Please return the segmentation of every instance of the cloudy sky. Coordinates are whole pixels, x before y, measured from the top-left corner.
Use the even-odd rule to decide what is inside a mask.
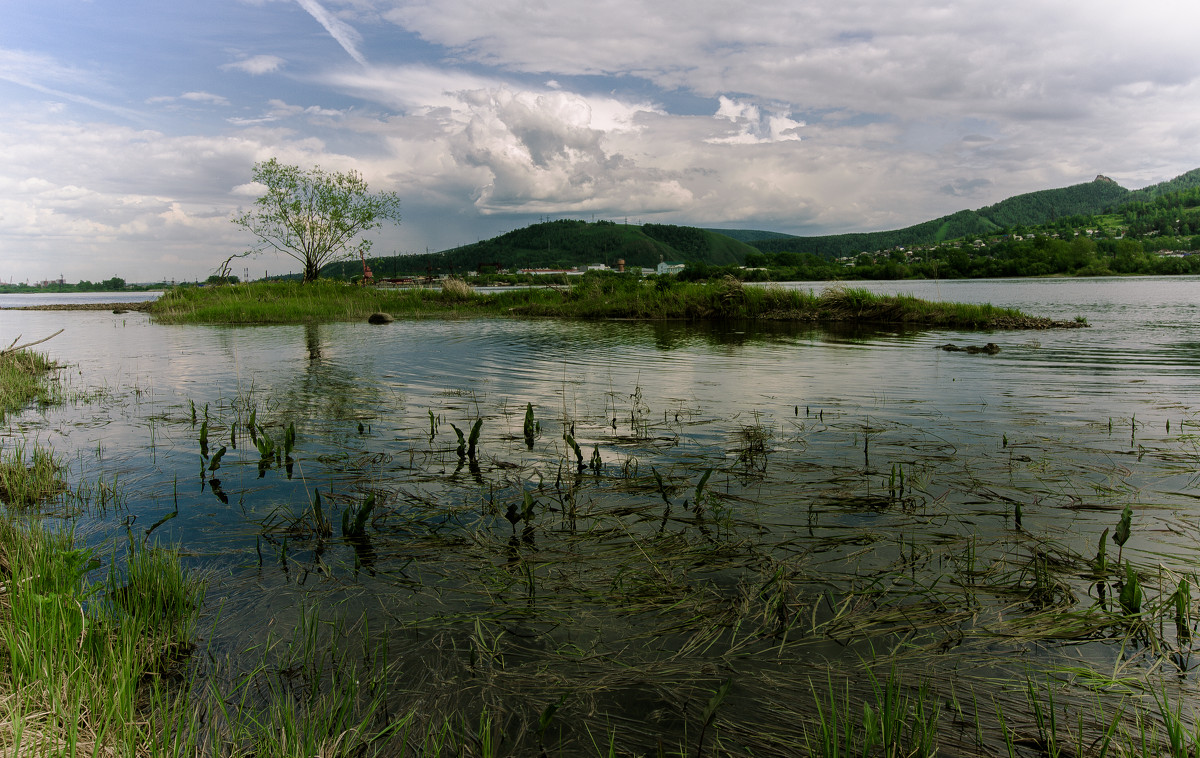
[[[251,241],[228,219],[255,198],[252,164],[265,159],[362,173],[373,188],[400,194],[404,222],[376,236],[375,254],[436,251],[481,239],[546,218],[571,217],[764,229],[807,235],[896,228],[1024,192],[1088,181],[1102,173],[1133,189],[1200,167],[1200,6],[1192,0],[1007,0],[748,0],[553,0],[0,0],[0,280],[201,278]],[[290,260],[262,257],[243,263],[253,276],[296,269]]]

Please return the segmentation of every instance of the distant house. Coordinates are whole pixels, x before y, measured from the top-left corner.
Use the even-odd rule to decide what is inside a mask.
[[[657,265],[656,272],[658,274],[667,274],[676,275],[680,273],[684,270],[686,263],[682,262],[670,262],[662,261]]]
[[[566,269],[536,268],[527,268],[525,269],[519,269],[517,273],[531,275],[568,275],[578,273],[574,271]]]

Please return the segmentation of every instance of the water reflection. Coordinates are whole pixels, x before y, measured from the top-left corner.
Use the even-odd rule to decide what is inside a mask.
[[[322,346],[319,332],[320,328],[318,324],[312,323],[304,325],[305,338],[309,359],[311,361],[319,361],[322,357]]]

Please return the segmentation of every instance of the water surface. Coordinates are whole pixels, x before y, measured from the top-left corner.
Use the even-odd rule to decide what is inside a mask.
[[[732,676],[738,684],[724,726],[730,740],[771,752],[752,735],[784,735],[799,703],[812,703],[810,677],[886,651],[918,661],[920,669],[988,679],[1017,660],[1045,665],[1072,661],[1109,669],[1129,651],[1097,631],[1030,644],[1022,630],[1054,611],[1075,612],[1101,604],[1097,582],[1082,569],[1127,503],[1134,505],[1136,529],[1122,552],[1156,575],[1163,597],[1195,569],[1200,388],[1200,277],[857,283],[872,290],[1013,307],[1061,319],[1085,316],[1091,328],[991,333],[770,324],[703,324],[481,319],[245,327],[163,326],[138,313],[0,311],[0,330],[32,338],[67,329],[42,347],[61,364],[68,402],[7,419],[7,436],[50,445],[68,464],[69,483],[112,482],[121,493],[120,507],[88,508],[79,531],[102,550],[136,537],[181,546],[190,565],[209,573],[210,655],[235,654],[254,640],[296,623],[305,604],[366,622],[403,663],[392,685],[398,705],[430,698],[467,710],[502,701],[510,719],[536,718],[546,703],[568,694],[575,725],[617,730],[642,749],[663,733],[677,737],[718,682]],[[276,444],[293,423],[297,439],[290,467],[262,457],[249,435],[250,414]],[[343,539],[340,519],[375,497],[366,540]],[[465,434],[481,419],[477,461],[460,460],[455,425]],[[971,355],[937,348],[998,343],[997,355]],[[313,499],[319,491],[331,529],[314,529]],[[540,426],[530,449],[522,431],[527,406]],[[769,714],[753,706],[765,700],[793,704]],[[198,435],[207,417],[210,449],[203,456]],[[219,468],[211,469],[212,453],[226,446]]]

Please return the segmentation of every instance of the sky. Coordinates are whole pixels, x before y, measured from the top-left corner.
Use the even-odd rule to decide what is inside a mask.
[[[0,281],[203,279],[253,242],[230,218],[252,206],[262,187],[251,182],[254,163],[274,158],[287,164],[361,173],[372,189],[398,193],[403,221],[373,233],[374,256],[436,251],[484,239],[542,220],[564,218],[768,230],[808,236],[898,228],[1026,192],[1087,182],[1102,174],[1133,190],[1200,167],[1200,3],[1180,0],[985,0],[720,0],[88,0],[0,0]],[[234,273],[251,277],[299,270],[292,259],[264,255],[235,261]]]

